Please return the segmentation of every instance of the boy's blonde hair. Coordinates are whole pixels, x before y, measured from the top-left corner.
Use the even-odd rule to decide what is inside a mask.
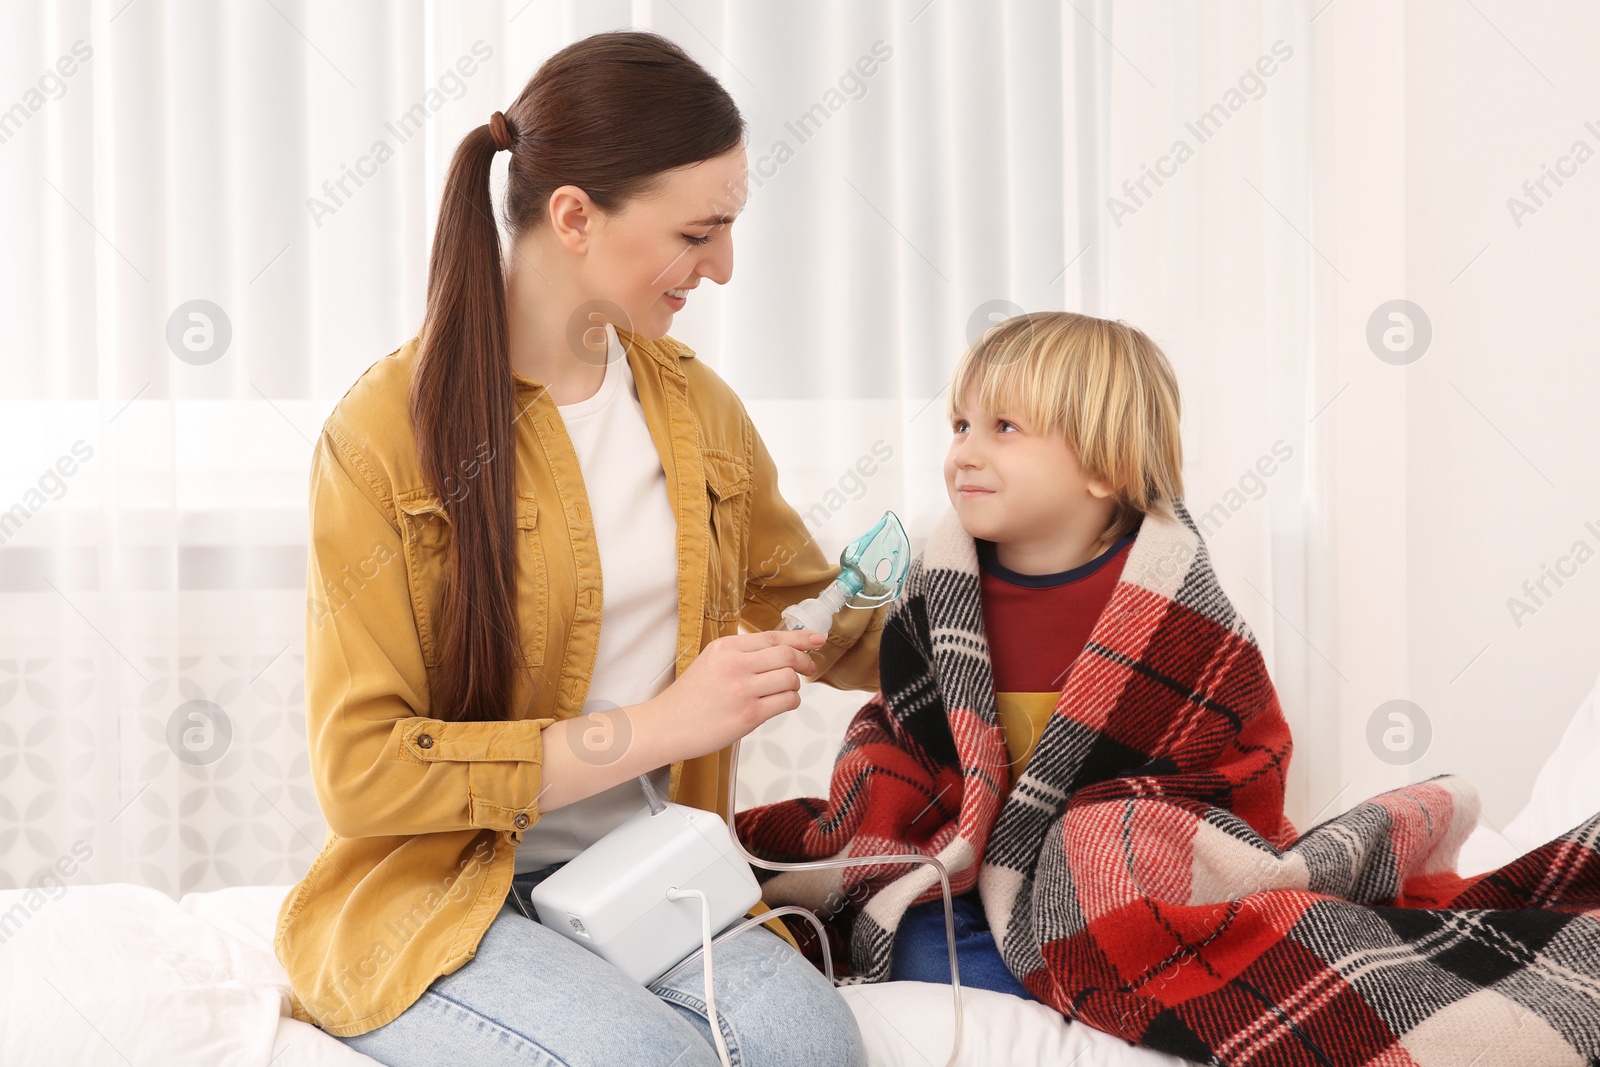
[[[1171,503],[1182,496],[1182,446],[1179,428],[1181,409],[1176,376],[1164,353],[1145,333],[1124,323],[1068,312],[1036,312],[1015,316],[991,329],[963,355],[955,370],[947,404],[947,416],[953,420],[957,401],[972,396],[981,409],[992,414],[1009,409],[1029,421],[1033,430],[1060,434],[1075,453],[1086,474],[1111,485],[1116,503],[1114,518],[1096,546],[1106,546],[1136,529],[1144,513],[1154,512],[1176,519]]]

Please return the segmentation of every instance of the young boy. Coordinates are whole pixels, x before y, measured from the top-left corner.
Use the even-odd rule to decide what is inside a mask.
[[[1171,516],[1170,502],[1182,496],[1179,394],[1174,372],[1161,350],[1142,332],[1121,323],[1067,313],[1014,317],[969,351],[955,369],[947,412],[952,437],[943,468],[947,492],[962,529],[973,539],[978,560],[982,622],[991,662],[995,708],[1005,742],[1004,789],[1021,774],[1073,668],[1116,584],[1145,512],[1157,510]],[[895,935],[889,978],[893,980],[950,981],[943,898],[909,908]],[[1034,999],[1003,964],[975,888],[953,900],[962,983]]]
[[[946,412],[952,435],[943,472],[955,519],[976,555],[981,628],[993,677],[987,688],[998,732],[990,731],[990,750],[972,759],[988,778],[998,804],[1023,772],[1077,660],[1110,597],[1147,511],[1176,522],[1171,503],[1182,495],[1179,395],[1175,376],[1164,354],[1145,334],[1125,324],[1069,313],[1021,315],[994,328],[958,362]],[[907,909],[894,931],[888,979],[948,982],[950,975],[942,895]],[[975,886],[953,899],[962,984],[1033,998],[1002,961]],[[781,804],[740,814],[737,821],[753,849],[773,827]],[[962,792],[943,782],[941,797],[917,799],[924,810],[956,809]],[[768,883],[768,899],[786,888],[777,877]]]
[[[1176,378],[1164,354],[1144,333],[1121,323],[1063,313],[1012,318],[962,359],[955,372],[947,414],[953,436],[944,465],[945,486],[963,531],[974,540],[980,568],[982,619],[989,646],[999,720],[1005,736],[1013,779],[1021,772],[1075,662],[1111,594],[1145,514],[1153,511],[1177,522],[1171,505],[1182,496],[1180,406]]]
[[[1497,871],[1466,880],[1453,873],[1457,851],[1478,821],[1477,795],[1464,781],[1444,775],[1372,798],[1300,836],[1282,813],[1291,737],[1254,636],[1220,587],[1197,527],[1183,505],[1177,381],[1161,351],[1134,327],[1075,314],[1039,312],[1005,321],[963,356],[950,392],[951,444],[944,470],[952,507],[928,538],[885,622],[879,651],[880,691],[851,721],[833,772],[830,800],[794,799],[737,814],[736,830],[754,853],[776,860],[882,856],[882,862],[777,874],[762,883],[767,905],[799,904],[819,913],[846,983],[950,979],[940,881],[933,865],[893,859],[909,853],[938,858],[952,883],[961,983],[1024,995],[1137,1044],[1208,1064],[1465,1064],[1493,1046],[1529,1050],[1525,1062],[1600,1063],[1600,815]],[[802,949],[816,948],[797,923]]]

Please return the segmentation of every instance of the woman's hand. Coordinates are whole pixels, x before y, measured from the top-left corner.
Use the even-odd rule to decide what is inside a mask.
[[[646,702],[660,729],[669,736],[668,747],[683,760],[718,750],[743,737],[774,716],[799,706],[800,677],[813,677],[818,669],[807,653],[821,647],[826,636],[813,630],[745,632],[712,640],[670,686]]]

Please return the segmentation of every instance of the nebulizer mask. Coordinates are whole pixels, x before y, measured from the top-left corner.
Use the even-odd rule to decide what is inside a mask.
[[[830,948],[822,922],[811,910],[792,904],[743,918],[762,896],[751,865],[773,871],[799,871],[901,862],[931,864],[942,885],[955,1021],[950,1065],[954,1065],[962,1037],[961,999],[950,881],[942,861],[924,854],[876,855],[797,862],[768,861],[748,852],[733,831],[740,742],[733,743],[725,817],[664,799],[647,775],[639,777],[649,803],[528,892],[543,924],[589,949],[646,986],[665,980],[702,957],[710,1028],[722,1063],[730,1063],[716,1015],[711,949],[754,925],[785,914],[800,915],[816,929],[826,977],[834,979]],[[783,611],[784,628],[830,632],[833,615],[846,608],[871,610],[900,596],[911,561],[910,543],[899,519],[889,510],[872,528],[841,551],[839,576],[820,595]]]

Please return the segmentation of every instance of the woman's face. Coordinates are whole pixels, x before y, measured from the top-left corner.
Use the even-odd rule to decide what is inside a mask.
[[[722,155],[664,173],[660,190],[648,198],[633,198],[619,214],[599,214],[582,267],[584,289],[592,298],[614,304],[626,320],[615,323],[650,340],[668,334],[675,312],[682,310],[703,278],[724,285],[731,279],[733,266],[732,221],[743,208],[747,194],[747,163],[745,150],[740,147]]]

